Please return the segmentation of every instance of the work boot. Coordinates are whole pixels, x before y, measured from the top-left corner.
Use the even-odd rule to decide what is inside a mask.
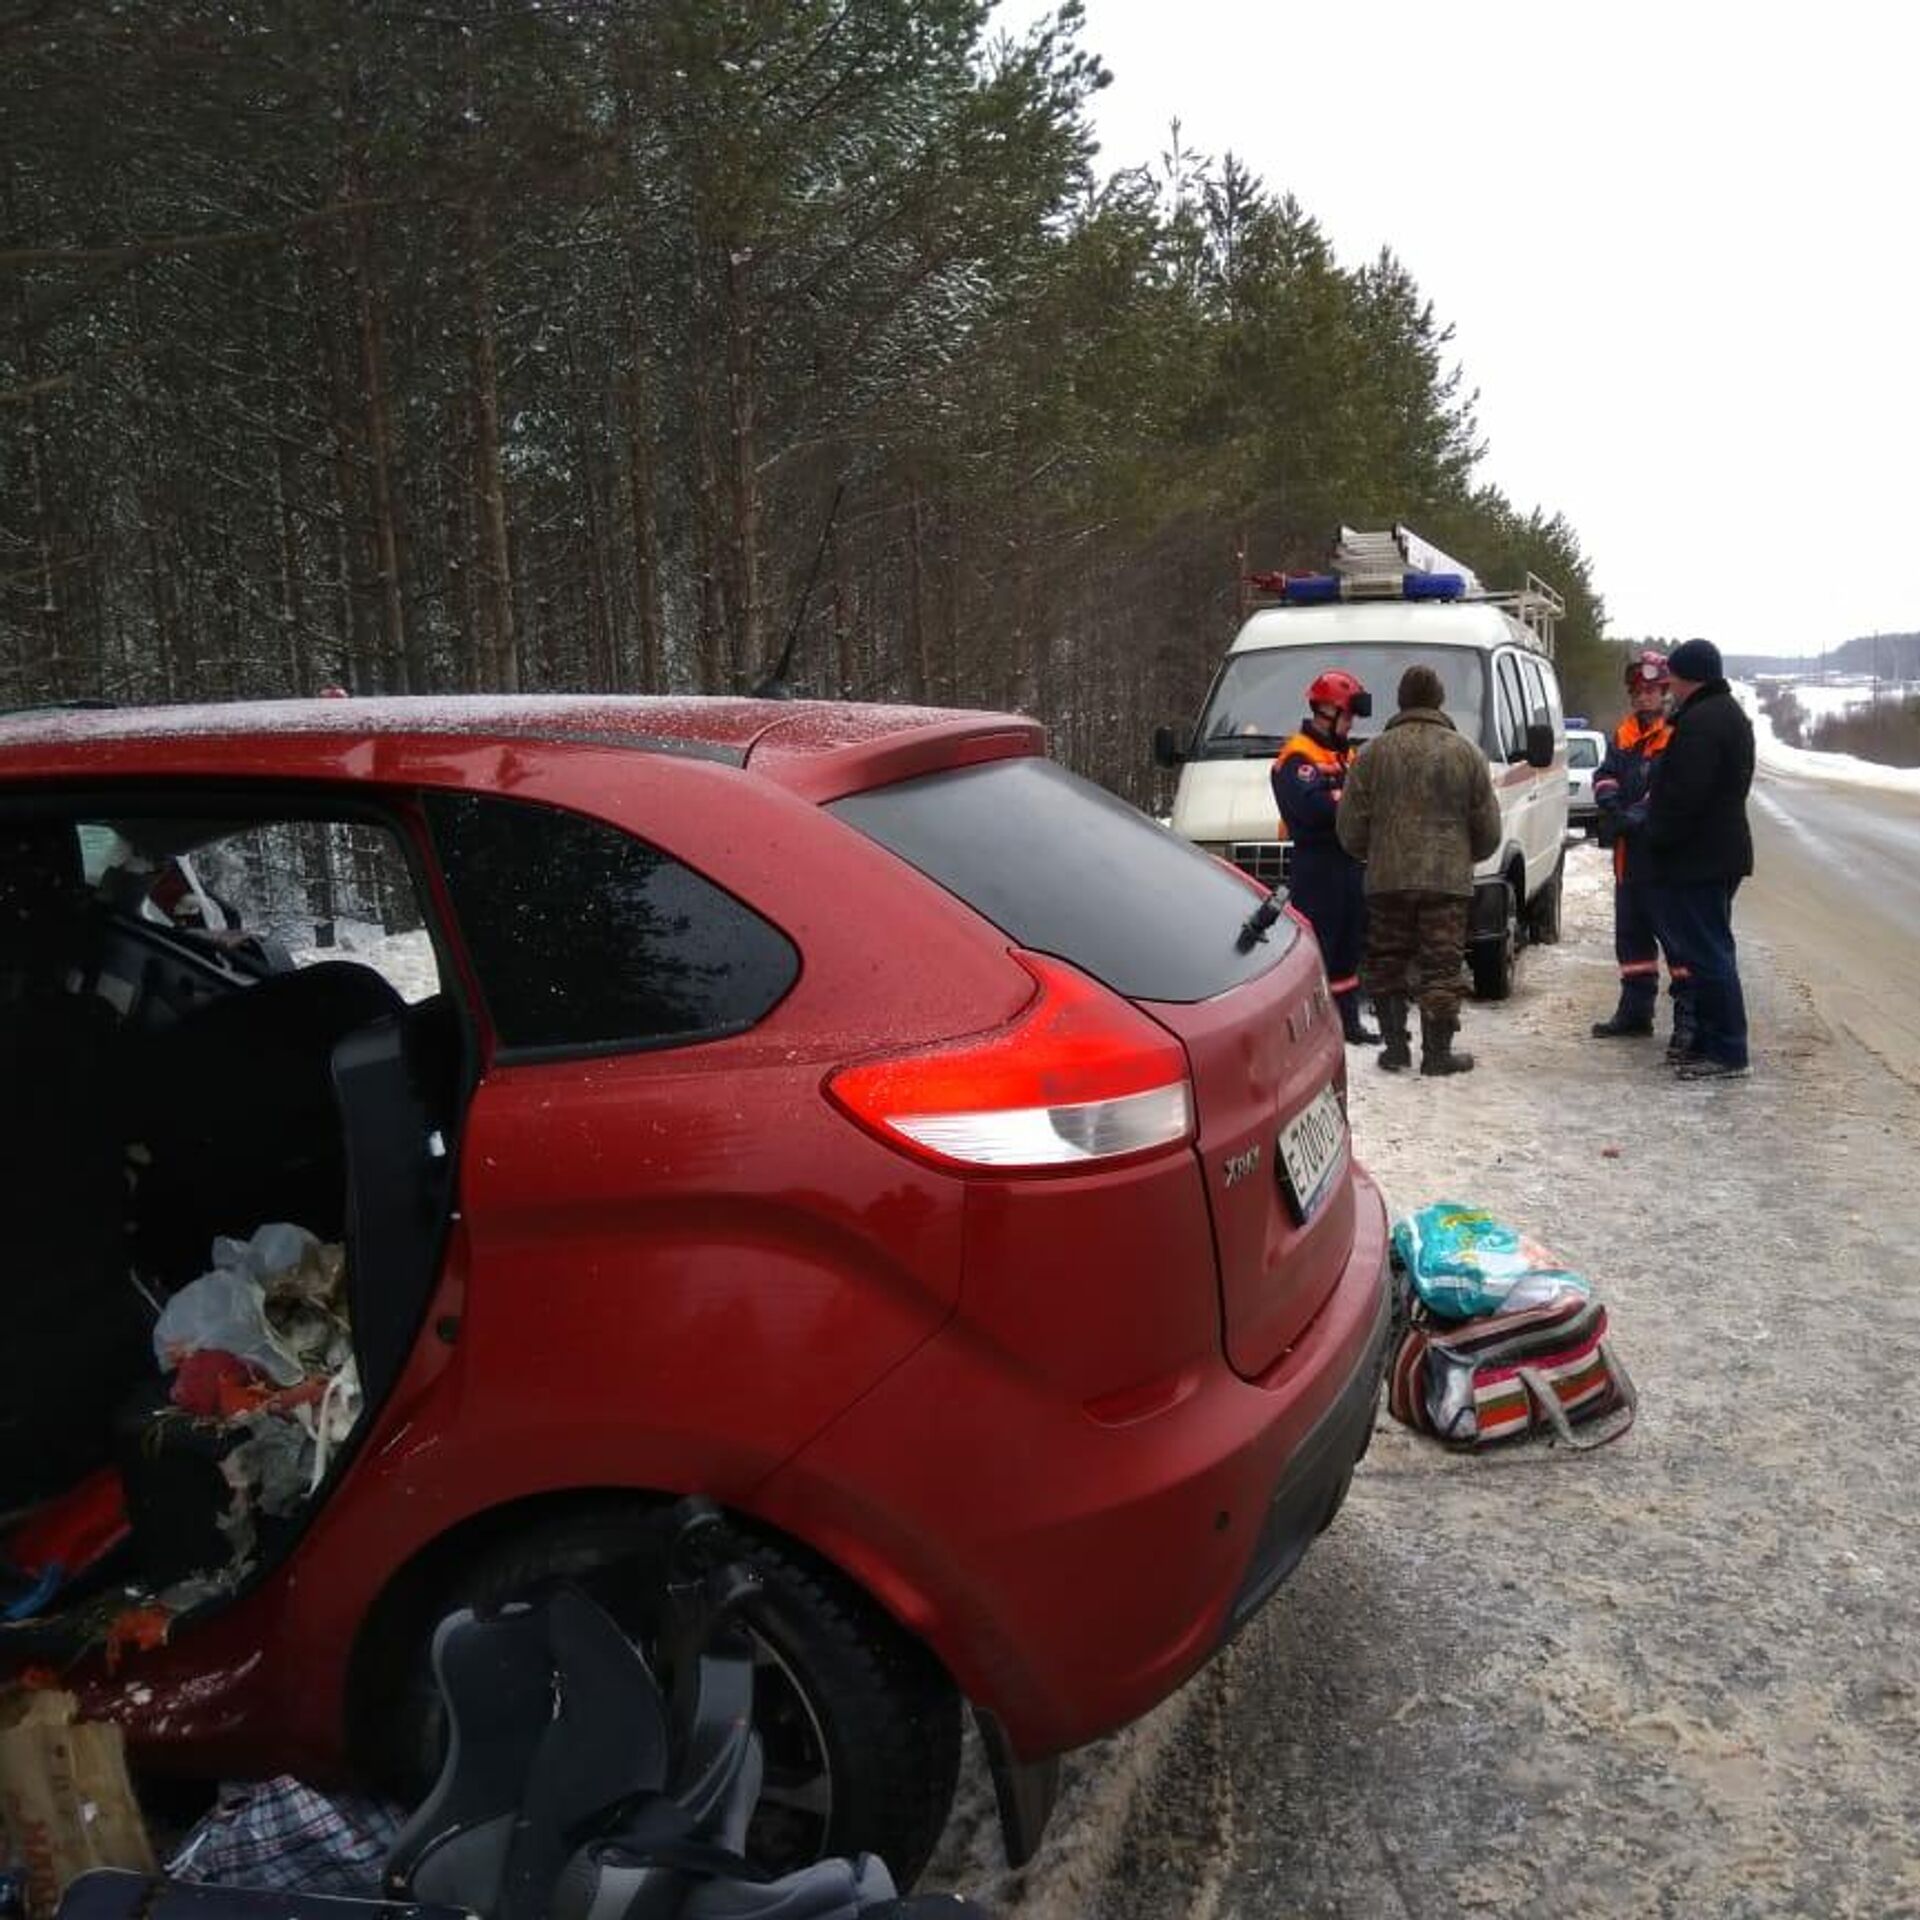
[[[1345,1043],[1354,1046],[1378,1046],[1382,1035],[1367,1028],[1363,1023],[1358,994],[1349,992],[1336,997]]]
[[[1377,1062],[1380,1068],[1393,1073],[1409,1070],[1412,1062],[1408,1023],[1409,1012],[1407,997],[1402,994],[1376,995],[1374,1008],[1380,1020],[1385,1043]]]
[[[1458,1026],[1457,1019],[1434,1016],[1421,1009],[1422,1055],[1420,1069],[1423,1076],[1443,1076],[1473,1071],[1474,1059],[1470,1053],[1453,1051],[1452,1042]]]
[[[1623,1000],[1614,1013],[1605,1021],[1592,1023],[1591,1037],[1603,1039],[1648,1036],[1654,1032],[1654,1022],[1651,1010],[1637,1011]]]
[[[1667,1060],[1677,1063],[1687,1058],[1693,1051],[1695,1044],[1695,1027],[1691,1005],[1676,999],[1674,1004],[1672,1030],[1667,1049]]]

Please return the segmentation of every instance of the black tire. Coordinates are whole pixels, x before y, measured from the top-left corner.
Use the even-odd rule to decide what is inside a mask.
[[[870,1851],[883,1857],[903,1889],[921,1872],[946,1822],[957,1779],[961,1742],[960,1698],[938,1663],[923,1647],[832,1569],[790,1544],[730,1525],[724,1549],[759,1574],[763,1591],[751,1620],[757,1653],[755,1722],[766,1757],[766,1785],[748,1837],[748,1853],[771,1872],[786,1872],[824,1856]],[[446,1607],[500,1604],[565,1579],[595,1596],[644,1644],[653,1630],[630,1586],[598,1580],[643,1552],[644,1513],[628,1510],[573,1515],[532,1529],[474,1559],[455,1581]],[[437,1769],[441,1732],[422,1645],[406,1704],[412,1727],[398,1730],[402,1752],[435,1756],[426,1772]]]
[[[1531,944],[1558,944],[1562,936],[1562,905],[1565,861],[1563,853],[1557,862],[1552,877],[1530,904],[1528,919],[1528,937]]]
[[[1485,936],[1474,940],[1470,950],[1470,967],[1475,998],[1485,1001],[1504,1001],[1512,992],[1518,938],[1516,909],[1513,889],[1510,884],[1505,890],[1506,900],[1503,926],[1498,936]]]

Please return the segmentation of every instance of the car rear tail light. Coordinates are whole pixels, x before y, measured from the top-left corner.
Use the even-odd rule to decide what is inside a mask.
[[[853,1119],[891,1145],[944,1167],[1038,1172],[1105,1165],[1186,1144],[1193,1137],[1193,1104],[1184,1049],[1174,1037],[1118,996],[1057,959],[1017,951],[1013,957],[1036,979],[1038,992],[1011,1023],[988,1034],[847,1067],[830,1076],[825,1090]]]

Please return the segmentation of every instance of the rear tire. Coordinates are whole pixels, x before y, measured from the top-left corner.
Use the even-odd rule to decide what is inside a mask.
[[[1470,951],[1470,965],[1475,998],[1485,1001],[1504,1001],[1512,991],[1518,937],[1516,907],[1513,889],[1510,884],[1504,888],[1505,902],[1503,925],[1497,936],[1484,936],[1475,940]]]
[[[962,1716],[958,1694],[933,1656],[839,1574],[798,1547],[729,1523],[721,1549],[759,1574],[763,1588],[751,1620],[756,1653],[755,1724],[765,1752],[767,1781],[749,1832],[747,1851],[763,1868],[782,1874],[820,1858],[869,1850],[882,1857],[904,1890],[921,1872],[945,1825],[958,1776]],[[600,1601],[643,1644],[655,1628],[616,1582],[596,1593],[597,1579],[636,1555],[644,1513],[630,1509],[560,1518],[481,1554],[455,1579],[444,1608],[498,1605],[566,1580]],[[422,1645],[397,1732],[398,1752],[423,1759],[428,1781],[436,1774],[444,1735]]]

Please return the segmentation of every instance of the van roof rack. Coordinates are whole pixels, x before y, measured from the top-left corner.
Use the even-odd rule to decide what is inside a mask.
[[[1472,601],[1500,607],[1523,628],[1529,647],[1551,659],[1555,651],[1556,626],[1567,610],[1562,594],[1529,570],[1521,589],[1488,593],[1473,570],[1441,551],[1401,522],[1387,530],[1361,531],[1340,525],[1333,539],[1329,573],[1248,572],[1243,581],[1260,602],[1298,607],[1373,599],[1394,599],[1423,602]]]

